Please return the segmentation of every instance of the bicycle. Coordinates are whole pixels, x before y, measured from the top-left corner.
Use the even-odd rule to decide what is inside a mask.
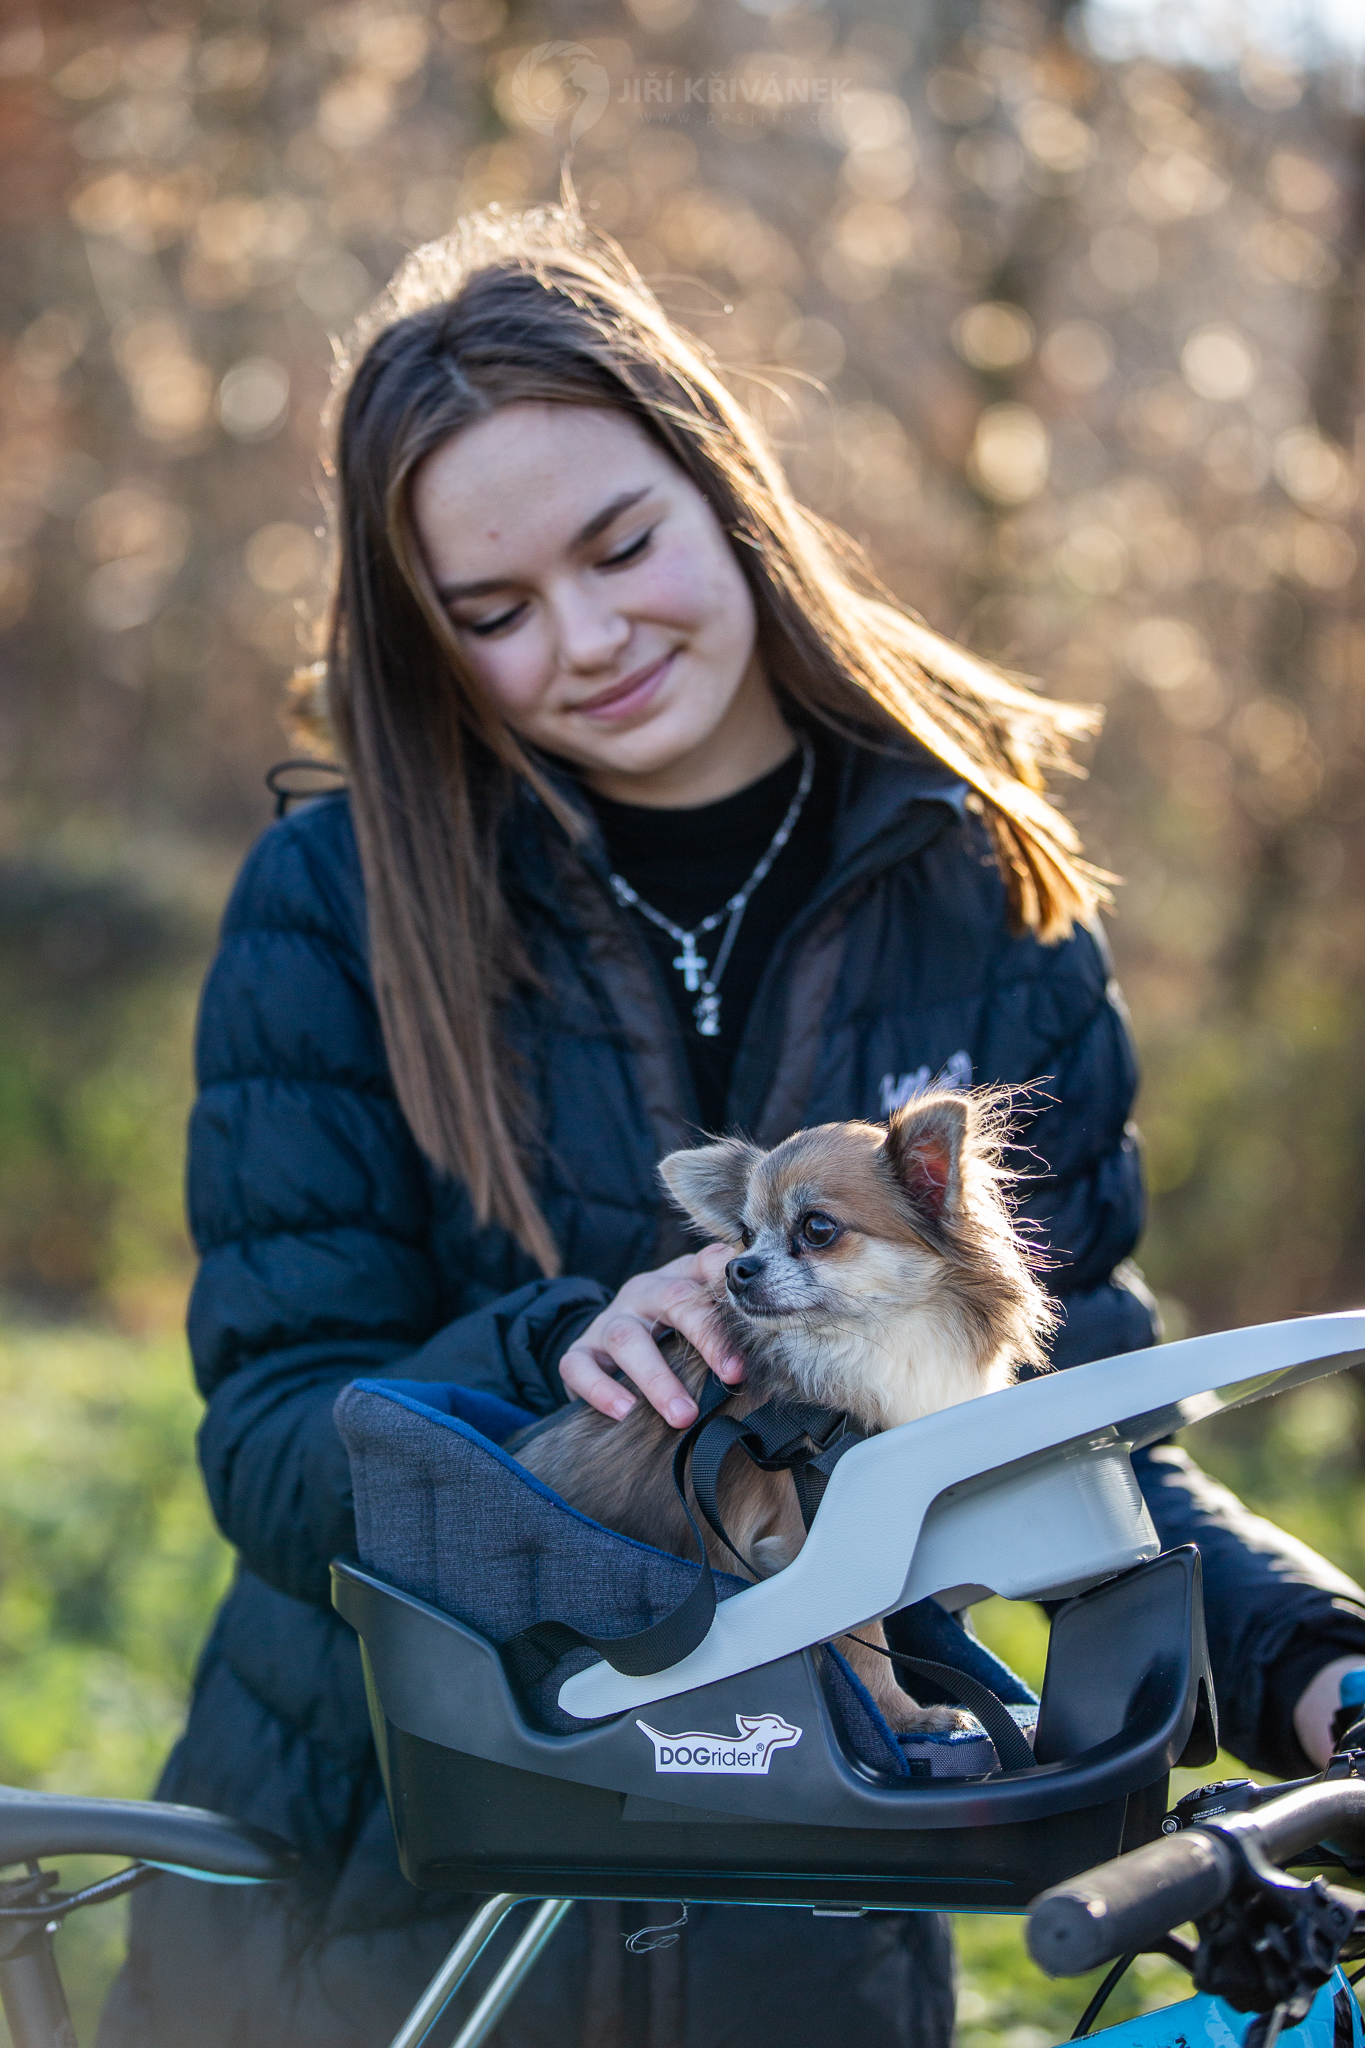
[[[1365,1749],[1340,1750],[1319,1779],[1268,1788],[1239,1779],[1201,1786],[1182,1799],[1164,1822],[1171,1834],[1043,1892],[1029,1909],[1028,1946],[1035,1963],[1052,1977],[1076,1976],[1112,1964],[1070,2036],[1117,2048],[1234,2048],[1248,2012],[1255,2016],[1239,2048],[1362,2048],[1365,2030],[1341,1962],[1365,1953],[1365,1894],[1286,1874],[1281,1865],[1342,1861],[1347,1872],[1365,1874]],[[283,1882],[299,1866],[296,1853],[270,1834],[197,1809],[0,1790],[0,1868],[26,1862],[27,1875],[0,1887],[0,1998],[15,2048],[77,2048],[53,1947],[53,1935],[72,1911],[120,1897],[164,1871],[233,1883]],[[473,1916],[390,2047],[415,2048],[428,2040],[498,1927],[525,1894],[492,1896]],[[574,1902],[568,1898],[544,1898],[456,2037],[455,2048],[475,2048],[496,2025]],[[1162,1954],[1190,1972],[1198,1995],[1094,2034],[1095,2023],[1127,1969],[1141,1953]],[[44,1861],[67,1854],[132,1856],[129,1868],[72,1894],[58,1891]],[[1172,1930],[1192,1918],[1202,1936],[1197,1947],[1184,1943]]]

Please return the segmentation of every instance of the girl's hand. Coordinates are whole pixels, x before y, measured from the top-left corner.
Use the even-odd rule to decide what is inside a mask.
[[[697,1404],[665,1363],[652,1334],[661,1325],[678,1330],[701,1354],[720,1378],[732,1386],[742,1378],[743,1361],[732,1353],[717,1323],[715,1291],[735,1248],[718,1243],[671,1261],[665,1268],[632,1277],[564,1355],[558,1367],[564,1388],[612,1419],[623,1419],[636,1404],[636,1397],[609,1373],[618,1367],[670,1424],[684,1429],[697,1418]]]
[[[1359,1672],[1365,1665],[1365,1655],[1357,1653],[1347,1656],[1340,1656],[1320,1670],[1301,1695],[1293,1711],[1293,1726],[1301,1747],[1316,1769],[1324,1768],[1333,1751],[1332,1722],[1341,1704],[1340,1691],[1341,1680],[1349,1672]]]

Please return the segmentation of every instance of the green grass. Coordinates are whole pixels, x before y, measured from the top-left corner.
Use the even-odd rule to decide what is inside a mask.
[[[193,1663],[209,1615],[227,1581],[231,1555],[211,1524],[192,1457],[199,1410],[181,1337],[139,1339],[91,1330],[15,1328],[0,1330],[0,1783],[121,1797],[147,1795],[180,1728]],[[122,1953],[124,1910],[116,1904],[78,1915],[60,1938],[59,1953],[81,2041],[93,2039],[95,2015]],[[61,1867],[67,1885],[108,1874],[112,1865],[70,1863]]]

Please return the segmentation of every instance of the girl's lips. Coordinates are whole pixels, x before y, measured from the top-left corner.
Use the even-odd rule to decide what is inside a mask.
[[[675,649],[647,670],[606,689],[575,707],[578,713],[599,722],[613,722],[635,714],[650,703],[670,672],[677,650]]]

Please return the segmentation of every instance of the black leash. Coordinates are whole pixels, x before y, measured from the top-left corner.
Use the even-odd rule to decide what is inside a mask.
[[[731,1542],[720,1518],[716,1495],[721,1468],[728,1453],[738,1445],[764,1470],[791,1470],[805,1526],[808,1530],[836,1459],[866,1434],[841,1411],[815,1405],[769,1400],[742,1419],[717,1413],[733,1391],[711,1373],[700,1397],[698,1417],[678,1441],[673,1460],[673,1481],[699,1553],[700,1575],[683,1601],[655,1624],[623,1637],[597,1637],[555,1619],[535,1623],[503,1643],[501,1652],[515,1682],[535,1685],[570,1649],[589,1646],[615,1669],[629,1676],[650,1676],[679,1662],[703,1641],[714,1620],[717,1602],[714,1574],[701,1530],[687,1497],[689,1467],[697,1503],[711,1529],[748,1571],[754,1569]]]

